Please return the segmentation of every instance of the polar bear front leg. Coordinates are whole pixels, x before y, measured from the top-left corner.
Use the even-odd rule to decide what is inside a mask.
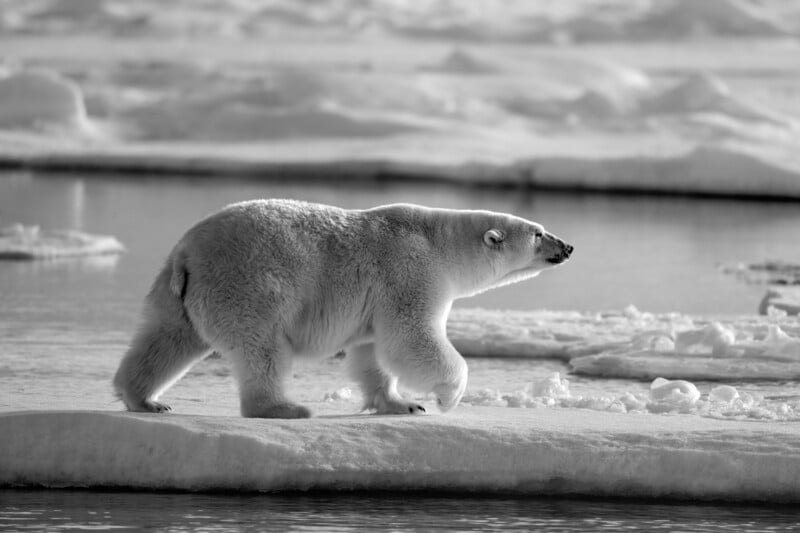
[[[375,353],[375,346],[372,342],[356,346],[348,350],[347,361],[350,376],[359,384],[364,401],[363,410],[373,411],[377,414],[421,414],[427,411],[420,403],[404,400],[397,390],[397,378],[388,374],[379,367]]]
[[[241,413],[243,417],[270,418],[307,418],[311,416],[311,410],[288,400],[284,391],[284,380],[291,370],[291,352],[271,343],[261,345],[237,348],[229,352],[235,367],[240,389]]]
[[[468,368],[463,358],[447,339],[444,326],[445,320],[427,316],[423,313],[414,317],[395,315],[376,325],[376,353],[379,366],[399,378],[400,382],[410,388],[424,392],[434,392],[437,397],[438,406],[444,412],[448,411],[458,404],[466,389],[468,377]]]

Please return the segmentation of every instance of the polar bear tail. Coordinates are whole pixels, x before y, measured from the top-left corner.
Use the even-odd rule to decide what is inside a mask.
[[[173,255],[171,263],[172,268],[169,286],[172,293],[177,296],[183,301],[185,297],[186,293],[188,278],[188,272],[186,268],[184,251],[182,249],[177,251]]]

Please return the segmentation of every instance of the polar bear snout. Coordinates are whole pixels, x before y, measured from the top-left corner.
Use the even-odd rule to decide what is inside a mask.
[[[568,244],[561,239],[550,234],[546,234],[543,240],[543,244],[545,248],[546,255],[545,255],[547,263],[555,264],[559,264],[569,259],[574,249],[574,246]]]

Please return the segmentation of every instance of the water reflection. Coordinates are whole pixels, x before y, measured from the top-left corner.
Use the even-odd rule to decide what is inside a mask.
[[[345,493],[341,494],[235,495],[109,492],[62,490],[7,490],[0,490],[0,526],[20,530],[45,530],[52,531],[113,529],[228,532],[241,531],[423,531],[436,530],[479,531],[677,531],[712,532],[735,531],[790,531],[800,526],[800,512],[788,507],[678,503],[674,504],[628,501],[470,496],[466,497],[400,493],[378,494]]]

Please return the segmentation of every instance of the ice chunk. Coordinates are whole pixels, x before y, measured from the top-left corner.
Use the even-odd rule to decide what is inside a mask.
[[[556,372],[542,380],[535,382],[531,385],[531,396],[535,398],[540,397],[551,398],[555,399],[562,398],[569,398],[571,395],[569,389],[569,380],[560,378],[560,373]]]
[[[116,238],[109,236],[88,234],[74,230],[42,230],[37,226],[25,226],[21,224],[15,224],[0,231],[0,259],[49,259],[63,257],[74,257],[113,254],[118,254],[124,252],[125,248]]]
[[[712,389],[709,394],[709,398],[711,401],[720,402],[731,404],[740,397],[738,390],[735,387],[727,385],[720,385],[722,386],[717,386]]]
[[[683,331],[677,334],[675,340],[675,350],[682,352],[691,352],[696,348],[711,348],[711,354],[717,356],[724,356],[735,342],[735,333],[730,329],[717,322],[715,322],[702,329],[698,329]]]
[[[345,400],[351,400],[353,397],[353,392],[351,388],[347,387],[343,387],[338,389],[332,393],[326,393],[323,399],[323,401],[329,402]]]
[[[697,402],[700,397],[700,393],[694,384],[684,380],[669,380],[659,377],[652,382],[650,388],[650,398],[655,402],[667,403],[677,406],[691,405]]]
[[[264,420],[205,416],[153,415],[100,412],[24,412],[0,414],[0,486],[73,487],[110,487],[165,490],[283,491],[310,490],[403,490],[575,495],[800,502],[800,426],[768,421],[753,423],[686,416],[674,417],[637,416],[570,409],[507,409],[477,408],[458,410],[451,415],[422,417],[342,416],[304,420]]]
[[[576,357],[570,360],[569,365],[576,374],[609,377],[622,377],[638,379],[653,379],[657,377],[665,377],[679,379],[710,380],[714,381],[738,379],[791,380],[800,380],[800,362],[764,358],[762,350],[760,359],[728,357],[724,358],[693,355],[688,356],[671,352],[623,351]]]

